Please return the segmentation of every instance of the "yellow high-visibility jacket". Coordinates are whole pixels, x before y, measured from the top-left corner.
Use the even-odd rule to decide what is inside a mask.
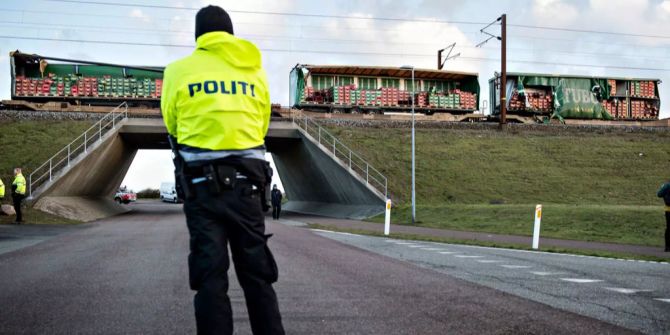
[[[165,124],[169,133],[178,139],[178,143],[193,147],[212,150],[241,150],[253,148],[263,145],[269,124],[271,109],[267,76],[261,65],[261,55],[259,49],[252,43],[224,32],[217,32],[202,34],[196,41],[196,50],[189,56],[167,65],[164,74],[161,103],[161,109]]]
[[[25,195],[26,191],[26,180],[22,174],[17,174],[13,182],[13,185],[16,185],[16,191],[14,191],[18,194]]]
[[[0,198],[4,198],[5,192],[5,186],[1,179],[0,180]]]

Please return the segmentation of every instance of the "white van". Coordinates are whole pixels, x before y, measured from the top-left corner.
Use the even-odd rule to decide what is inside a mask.
[[[173,182],[162,182],[160,188],[160,199],[163,201],[176,203],[180,201],[178,198],[175,187],[175,183]]]

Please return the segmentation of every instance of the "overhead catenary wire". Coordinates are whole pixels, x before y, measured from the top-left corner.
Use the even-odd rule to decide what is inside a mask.
[[[450,24],[479,25],[487,24],[487,22],[464,21],[454,20],[421,19],[361,16],[316,14],[303,13],[241,10],[227,10],[232,13],[267,15],[290,16],[321,18],[348,19],[353,20],[403,21],[406,22],[428,22]],[[521,28],[569,32],[580,33],[614,35],[619,36],[640,37],[662,39],[670,39],[669,35],[657,35],[630,33],[606,31],[583,29],[543,26],[537,26],[522,24],[508,24],[508,26]],[[75,0],[44,0],[52,2],[113,6],[146,8],[161,9],[184,10],[194,11],[201,9],[196,7],[173,6],[163,5],[141,4],[114,2]]]
[[[23,37],[0,35],[0,39],[38,40],[43,41],[50,41],[80,43],[137,46],[160,47],[187,48],[194,48],[194,45],[188,44],[154,43],[113,41],[69,39],[34,37]],[[406,57],[419,57],[434,58],[434,54],[391,53],[377,52],[357,52],[333,50],[309,50],[291,49],[269,48],[260,48],[265,52],[292,53],[334,54],[358,55],[367,56],[383,56]],[[655,71],[670,72],[670,68],[660,68],[640,67],[592,64],[577,64],[571,63],[551,62],[524,60],[507,60],[511,63],[534,64],[561,66],[567,66],[593,68],[623,69],[628,70]],[[456,60],[469,60],[481,62],[500,62],[501,59],[480,57],[460,57]]]
[[[26,13],[43,14],[55,15],[74,16],[96,17],[103,18],[112,18],[132,20],[137,20],[142,18],[133,17],[128,15],[100,14],[79,13],[52,11],[30,10],[22,9],[0,8],[0,11],[5,11]],[[278,27],[287,27],[304,29],[322,29],[324,26],[310,25],[302,23],[296,24],[278,23],[254,22],[236,21],[235,25],[269,26]],[[398,29],[384,29],[355,26],[341,26],[337,28],[339,31],[343,30],[358,31],[363,28],[368,32],[398,32],[402,31]],[[170,22],[174,21],[178,21],[194,25],[194,20],[190,19],[180,19],[164,17],[156,17],[152,16],[150,21],[166,21]],[[463,31],[462,34],[474,34],[479,33],[474,31]],[[439,22],[427,21],[422,23],[428,24],[439,23]]]
[[[266,15],[291,16],[321,18],[349,19],[354,20],[367,20],[390,21],[418,22],[435,23],[461,24],[468,25],[479,25],[484,23],[472,21],[452,20],[424,19],[398,18],[382,17],[353,16],[347,15],[335,15],[286,12],[264,11],[239,10],[231,9],[226,9],[226,11],[232,13]],[[172,6],[166,5],[140,4],[112,2],[73,0],[44,0],[51,2],[97,5],[144,8],[161,9],[196,11],[201,7]]]
[[[40,26],[51,27],[56,27],[77,28],[80,32],[82,27],[92,32],[121,33],[144,31],[164,35],[186,34],[191,35],[195,32],[191,30],[172,30],[141,28],[131,28],[119,27],[111,28],[88,25],[33,22],[4,21],[0,19],[0,25],[11,26],[39,30],[51,28],[40,28]],[[326,42],[397,45],[416,45],[435,46],[434,42],[430,43],[424,42],[397,42],[380,40],[360,39],[348,39],[309,37],[297,36],[275,35],[253,34],[241,34],[240,36],[248,39],[263,40],[307,41]],[[509,50],[526,53],[547,52],[555,54],[593,56],[609,58],[635,59],[656,60],[668,60],[670,57],[657,57],[633,55],[627,55],[598,52],[585,52],[567,51],[543,48],[540,50],[533,48],[507,48]],[[470,46],[464,45],[459,48],[472,49],[478,49],[477,46]],[[478,48],[488,50],[498,50],[498,48]],[[36,27],[25,27],[28,25],[38,26]]]
[[[127,15],[83,13],[64,12],[21,9],[4,8],[0,8],[0,11],[57,15],[109,18],[138,19]],[[670,49],[670,46],[647,45],[628,43],[616,43],[612,41],[595,41],[579,40],[578,44],[615,46],[635,48],[658,49]],[[313,29],[324,28],[322,26],[299,24],[274,23],[260,22],[246,22],[242,21],[235,24],[242,25],[267,26],[280,27],[287,27],[305,29]],[[515,39],[522,39],[542,41],[562,41],[576,43],[575,39],[550,37],[545,35],[536,35],[534,36],[517,34],[513,32],[507,34]],[[400,32],[396,29],[376,29],[365,27],[367,32]],[[349,26],[338,27],[338,31],[345,30],[350,30],[354,31],[364,28]],[[174,18],[152,16],[151,21],[157,20],[172,21],[177,20]],[[479,35],[481,31],[460,31],[464,34],[469,35]],[[182,33],[185,31],[173,30],[169,29],[163,31],[170,32]],[[127,30],[143,30],[148,31],[148,29],[138,28],[127,28]],[[182,20],[185,22],[193,23],[193,20]],[[434,21],[429,21],[428,23],[441,23]],[[508,24],[508,29],[515,26]],[[20,20],[15,23],[21,23]],[[157,29],[155,31],[162,31]]]

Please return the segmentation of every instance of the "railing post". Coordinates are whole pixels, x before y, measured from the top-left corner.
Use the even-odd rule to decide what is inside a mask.
[[[334,136],[333,139],[333,154],[336,158],[336,140]]]
[[[126,103],[124,103],[106,115],[101,118],[98,123],[98,129],[99,133],[98,136],[101,141],[102,137],[102,122],[111,116],[112,118],[113,127],[116,127],[116,114],[118,113],[121,120],[128,115],[128,108]],[[66,149],[64,148],[55,155],[48,159],[49,169],[49,180],[53,182],[53,172],[61,167],[58,165],[53,167],[53,159],[58,158],[58,164],[62,164],[62,152]],[[81,138],[81,136],[75,139],[74,141],[67,144],[67,166],[70,167],[72,162],[73,156],[79,152],[73,152],[72,145],[77,143]],[[83,133],[84,143],[83,142],[84,149],[84,153],[88,153],[88,139],[89,141],[88,131],[94,131],[96,125],[94,125]],[[35,171],[29,175],[28,190],[30,197],[32,197],[32,190],[33,186],[39,187],[41,185],[34,185],[32,181],[32,175],[36,173]],[[37,170],[41,172],[48,162],[44,162]],[[37,178],[37,182],[42,181],[45,174],[43,173]],[[120,111],[120,106],[124,106],[124,110]],[[95,141],[95,133],[93,133],[92,137]],[[81,146],[77,146],[78,149]]]
[[[352,152],[350,149],[349,154],[349,168],[351,171],[352,167]]]
[[[318,143],[321,144],[321,129],[319,126],[318,131]]]
[[[369,163],[366,162],[366,184],[369,184]]]

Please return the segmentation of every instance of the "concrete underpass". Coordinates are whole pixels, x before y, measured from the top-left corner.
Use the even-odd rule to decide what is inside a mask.
[[[130,118],[123,121],[98,141],[95,146],[72,161],[70,165],[52,176],[51,180],[33,190],[33,200],[36,208],[61,216],[86,221],[107,217],[127,211],[127,207],[114,203],[113,196],[123,180],[138,150],[145,149],[169,149],[166,131],[162,119],[136,119]],[[340,218],[363,218],[381,213],[384,208],[384,189],[378,190],[366,182],[366,178],[356,174],[342,161],[333,157],[314,139],[302,131],[291,121],[272,121],[266,137],[266,145],[273,158],[289,201],[283,208],[289,211]]]

